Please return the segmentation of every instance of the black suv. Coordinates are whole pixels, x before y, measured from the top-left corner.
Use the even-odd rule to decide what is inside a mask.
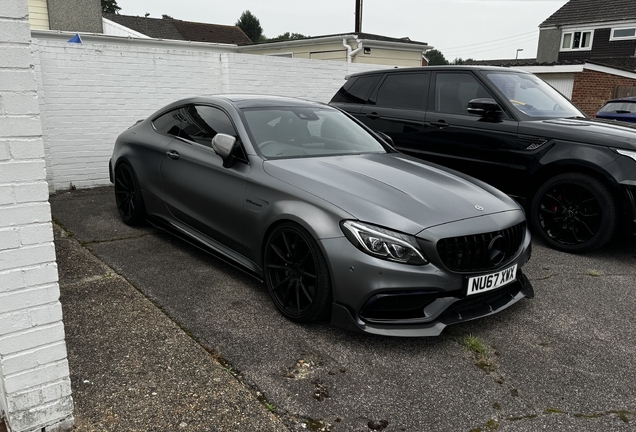
[[[507,68],[468,66],[441,66],[384,70],[351,75],[329,103],[351,114],[372,129],[388,135],[393,141],[395,147],[405,153],[449,167],[486,181],[524,203],[535,232],[555,249],[571,252],[586,252],[603,246],[611,239],[621,223],[632,232],[636,227],[636,129],[620,123],[589,119],[564,96],[540,79],[527,72]]]

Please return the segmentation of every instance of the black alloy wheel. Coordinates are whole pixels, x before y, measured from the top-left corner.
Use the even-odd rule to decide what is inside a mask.
[[[290,223],[285,223],[277,227],[269,236],[264,253],[264,271],[266,285],[274,303],[281,313],[290,320],[297,322],[313,322],[327,317],[331,300],[330,280],[326,262],[317,244],[310,234],[300,226]]]
[[[145,209],[137,179],[133,169],[126,163],[121,163],[117,165],[115,172],[115,195],[117,207],[121,218],[123,222],[129,225],[137,225],[141,223],[145,220]]]
[[[553,248],[561,251],[577,253],[586,252],[602,247],[612,238],[617,224],[617,218],[616,205],[610,191],[602,182],[588,175],[577,173],[567,173],[555,177],[543,184],[538,190],[532,202],[531,212],[532,222],[536,232]]]

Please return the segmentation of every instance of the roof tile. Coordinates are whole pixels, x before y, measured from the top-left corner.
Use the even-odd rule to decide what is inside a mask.
[[[636,5],[634,0],[571,0],[543,22],[539,27],[544,27],[607,22],[613,21],[636,20]]]
[[[243,45],[251,44],[252,42],[239,27],[204,23],[192,22],[173,19],[162,19],[104,13],[105,18],[143,34],[152,38],[230,44]]]

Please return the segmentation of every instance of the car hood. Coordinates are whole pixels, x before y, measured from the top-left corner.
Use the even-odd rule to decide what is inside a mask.
[[[521,122],[519,128],[519,133],[569,141],[574,141],[583,143],[607,146],[630,150],[636,150],[636,126],[619,122],[597,119],[552,119],[548,120],[532,121]]]
[[[521,211],[517,203],[501,192],[474,179],[401,154],[368,154],[364,155],[336,156],[300,159],[270,160],[265,162],[264,169],[270,175],[325,200],[342,209],[357,219],[415,235],[422,230],[437,225],[490,214],[514,210]]]

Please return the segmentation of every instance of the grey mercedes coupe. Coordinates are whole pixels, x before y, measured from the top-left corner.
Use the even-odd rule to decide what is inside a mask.
[[[132,225],[147,221],[201,247],[264,281],[275,305],[284,316],[296,322],[310,322],[330,317],[332,324],[355,331],[398,336],[435,336],[448,325],[497,313],[525,297],[533,297],[533,288],[520,269],[530,259],[531,243],[523,209],[505,194],[478,180],[395,151],[389,137],[373,131],[340,110],[326,105],[289,98],[262,96],[228,95],[180,100],[165,107],[122,133],[117,140],[109,167],[119,213],[124,223]]]

